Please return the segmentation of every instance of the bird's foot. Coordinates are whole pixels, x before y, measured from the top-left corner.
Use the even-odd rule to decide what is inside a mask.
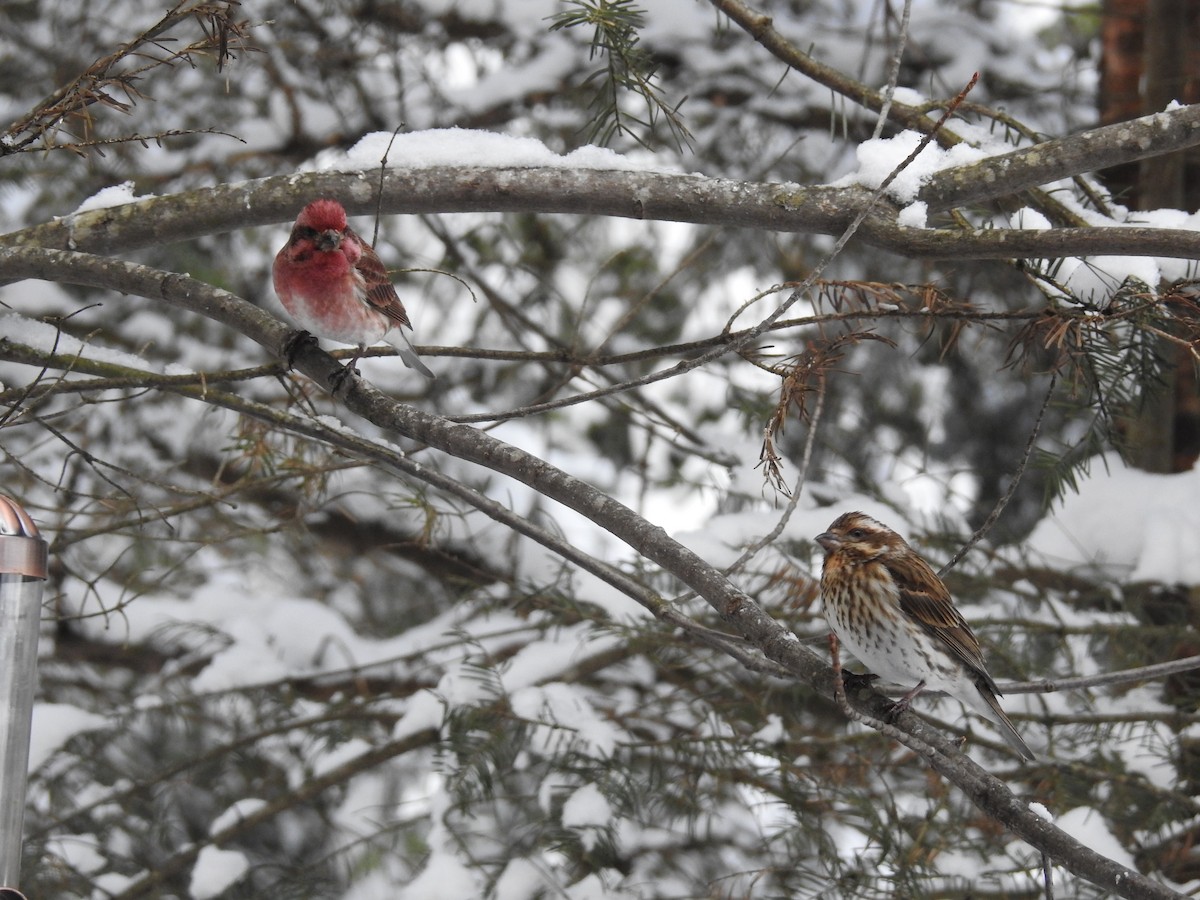
[[[886,713],[885,719],[889,724],[894,723],[900,714],[908,710],[911,705],[911,701],[924,689],[926,685],[925,681],[921,681],[911,690],[897,700]]]
[[[356,355],[349,360],[340,370],[332,375],[330,379],[330,386],[335,396],[339,395],[350,386],[351,380],[362,376],[356,364],[365,352],[366,348],[364,344],[359,344]]]
[[[911,701],[898,700],[889,707],[883,719],[889,724],[894,724],[901,714],[909,709]]]
[[[880,677],[872,673],[854,673],[843,670],[841,674],[844,688],[848,694],[853,691],[858,691],[869,688]]]
[[[335,396],[339,395],[349,388],[353,380],[362,376],[356,365],[357,357],[343,366],[337,371],[330,376],[330,387],[332,392]]]
[[[309,345],[314,345],[318,344],[318,339],[308,331],[297,329],[290,334],[283,344],[281,349],[284,363],[288,370],[293,369],[296,355],[302,346]]]

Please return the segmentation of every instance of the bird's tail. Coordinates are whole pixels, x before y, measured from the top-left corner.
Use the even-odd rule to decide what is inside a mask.
[[[395,327],[384,336],[384,341],[391,345],[398,353],[401,359],[407,367],[414,369],[427,378],[433,380],[436,376],[422,361],[404,333],[402,327]]]
[[[1001,707],[994,691],[985,683],[977,683],[978,694],[982,702],[978,704],[971,704],[983,715],[996,725],[998,730],[1004,739],[1024,758],[1031,761],[1036,760],[1036,756],[1024,741]]]

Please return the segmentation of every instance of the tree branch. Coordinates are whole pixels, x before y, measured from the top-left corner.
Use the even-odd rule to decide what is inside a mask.
[[[1048,679],[1026,682],[1011,682],[1001,685],[1003,693],[1047,693],[1142,682],[1164,678],[1168,676],[1200,669],[1200,656],[1195,655],[1183,658],[1124,670],[1080,677]]]
[[[745,31],[771,54],[792,69],[854,102],[865,109],[875,112],[886,110],[888,119],[907,128],[929,134],[934,131],[934,121],[928,118],[924,109],[887,99],[884,94],[799,50],[797,46],[775,29],[771,17],[753,10],[740,0],[710,0],[713,6]],[[963,139],[949,130],[939,129],[937,136],[938,143],[948,147],[960,143]]]
[[[1094,129],[1071,136],[1049,141],[937,173],[926,182],[916,196],[934,212],[1015,193],[1054,181],[1120,164],[1193,147],[1200,143],[1200,103]]]
[[[872,192],[864,187],[803,187],[798,185],[749,183],[691,175],[556,168],[498,169],[453,166],[389,171],[382,181],[382,199],[376,193],[376,182],[354,172],[328,172],[274,177],[141,200],[130,204],[85,212],[0,236],[0,248],[39,247],[107,255],[259,225],[272,225],[293,219],[302,198],[337,196],[352,215],[372,214],[379,203],[386,214],[477,212],[527,212],[609,216],[802,233],[842,234],[871,201]],[[1086,227],[1045,230],[987,229],[964,230],[907,228],[895,224],[895,205],[878,201],[862,223],[855,239],[911,258],[1004,259],[1108,255],[1200,258],[1200,232],[1174,229],[1123,227]],[[1059,169],[1047,163],[1047,180]],[[13,279],[0,268],[0,282]]]

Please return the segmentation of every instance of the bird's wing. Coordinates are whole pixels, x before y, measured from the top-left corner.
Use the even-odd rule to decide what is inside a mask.
[[[363,252],[354,267],[363,279],[365,298],[370,305],[383,313],[394,323],[411,329],[411,325],[404,307],[397,294],[385,267],[376,253],[363,239],[351,230],[347,229],[348,235],[358,242]]]
[[[978,640],[963,617],[953,605],[948,589],[930,566],[920,557],[914,553],[885,561],[897,585],[901,608],[933,636],[945,644],[952,654],[974,672],[985,677],[990,685],[993,680],[988,676]]]

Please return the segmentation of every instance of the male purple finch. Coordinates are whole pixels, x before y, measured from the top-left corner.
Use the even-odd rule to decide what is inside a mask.
[[[404,364],[432,380],[435,376],[418,356],[403,330],[412,327],[386,269],[372,247],[348,226],[345,210],[337,200],[320,198],[308,204],[299,215],[286,245],[276,255],[273,266],[274,287],[285,309],[302,329],[330,340],[357,345],[359,354],[348,364],[351,371],[366,347],[384,340],[395,348]]]

